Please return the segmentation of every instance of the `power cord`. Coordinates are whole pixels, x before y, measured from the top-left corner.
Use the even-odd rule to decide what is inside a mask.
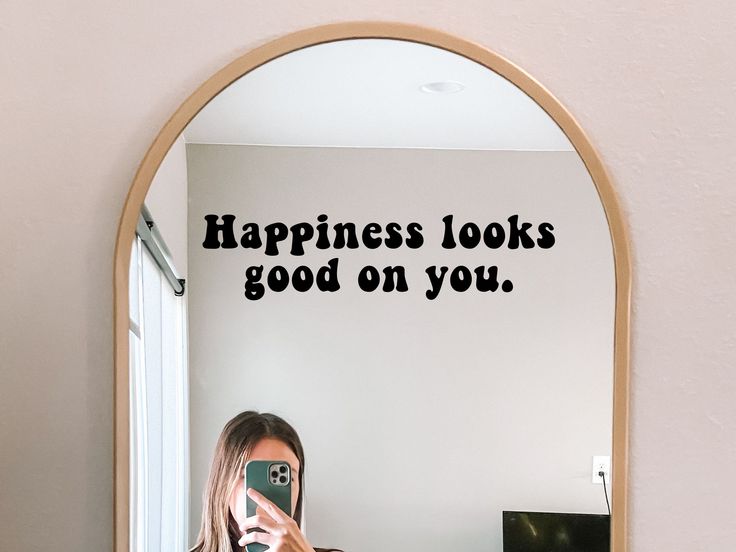
[[[611,513],[609,499],[608,499],[606,483],[605,476],[605,472],[603,471],[599,471],[598,473],[599,477],[601,477],[603,482],[604,494],[607,506],[609,517]]]

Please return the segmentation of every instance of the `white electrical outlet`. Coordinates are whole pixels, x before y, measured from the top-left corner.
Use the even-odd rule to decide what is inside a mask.
[[[604,474],[606,485],[610,487],[611,480],[610,473],[610,467],[611,463],[610,456],[593,456],[592,467],[592,483],[603,485],[603,479],[598,473],[602,471]]]

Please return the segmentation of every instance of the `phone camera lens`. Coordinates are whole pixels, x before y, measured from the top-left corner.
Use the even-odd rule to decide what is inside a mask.
[[[281,467],[280,465],[279,471],[282,473],[286,473],[287,469],[286,466],[282,465]]]
[[[287,482],[287,477],[283,475],[279,477],[279,481],[284,484]]]
[[[276,471],[272,471],[271,474],[272,478],[275,479],[279,476],[278,472]]]

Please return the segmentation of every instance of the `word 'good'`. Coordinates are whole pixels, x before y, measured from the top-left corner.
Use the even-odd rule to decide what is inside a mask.
[[[302,265],[296,268],[290,276],[289,271],[284,266],[274,266],[268,271],[266,282],[270,290],[277,292],[282,292],[291,284],[296,291],[307,292],[315,284],[320,291],[334,292],[340,289],[338,278],[338,258],[333,258],[324,266],[317,270],[316,277],[310,268]],[[265,293],[265,287],[261,280],[263,273],[264,265],[251,266],[246,269],[245,298],[252,300],[259,300]]]
[[[405,244],[408,248],[415,249],[421,247],[424,242],[421,225],[415,222],[409,223],[406,228],[406,237],[402,231],[402,226],[395,222],[390,222],[384,227],[377,223],[367,223],[359,232],[354,222],[332,224],[334,239],[329,236],[330,226],[327,222],[328,217],[324,214],[318,215],[316,227],[306,222],[300,222],[289,227],[281,221],[266,225],[263,229],[263,238],[258,224],[250,222],[242,226],[243,233],[238,243],[234,229],[235,216],[230,214],[221,215],[209,214],[204,217],[207,223],[205,238],[202,245],[207,249],[231,249],[240,246],[244,248],[259,249],[265,244],[265,254],[271,256],[279,255],[279,244],[290,238],[290,254],[296,256],[304,256],[304,244],[317,237],[314,245],[318,249],[357,249],[361,242],[367,249],[375,249],[383,245],[390,249],[396,249]],[[223,222],[217,222],[220,217]]]

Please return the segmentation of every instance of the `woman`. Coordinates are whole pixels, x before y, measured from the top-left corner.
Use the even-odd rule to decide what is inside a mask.
[[[197,542],[190,552],[242,552],[247,544],[257,542],[269,546],[269,552],[327,552],[335,549],[315,549],[309,543],[300,528],[303,506],[304,453],[300,440],[295,430],[284,419],[272,414],[247,411],[237,415],[226,424],[218,440],[203,499],[202,522]],[[292,471],[292,505],[293,518],[288,516],[270,501],[254,490],[248,490],[247,495],[259,506],[256,515],[247,518],[245,511],[246,492],[243,471],[247,460],[272,460],[288,462]],[[264,531],[247,532],[256,527]]]

